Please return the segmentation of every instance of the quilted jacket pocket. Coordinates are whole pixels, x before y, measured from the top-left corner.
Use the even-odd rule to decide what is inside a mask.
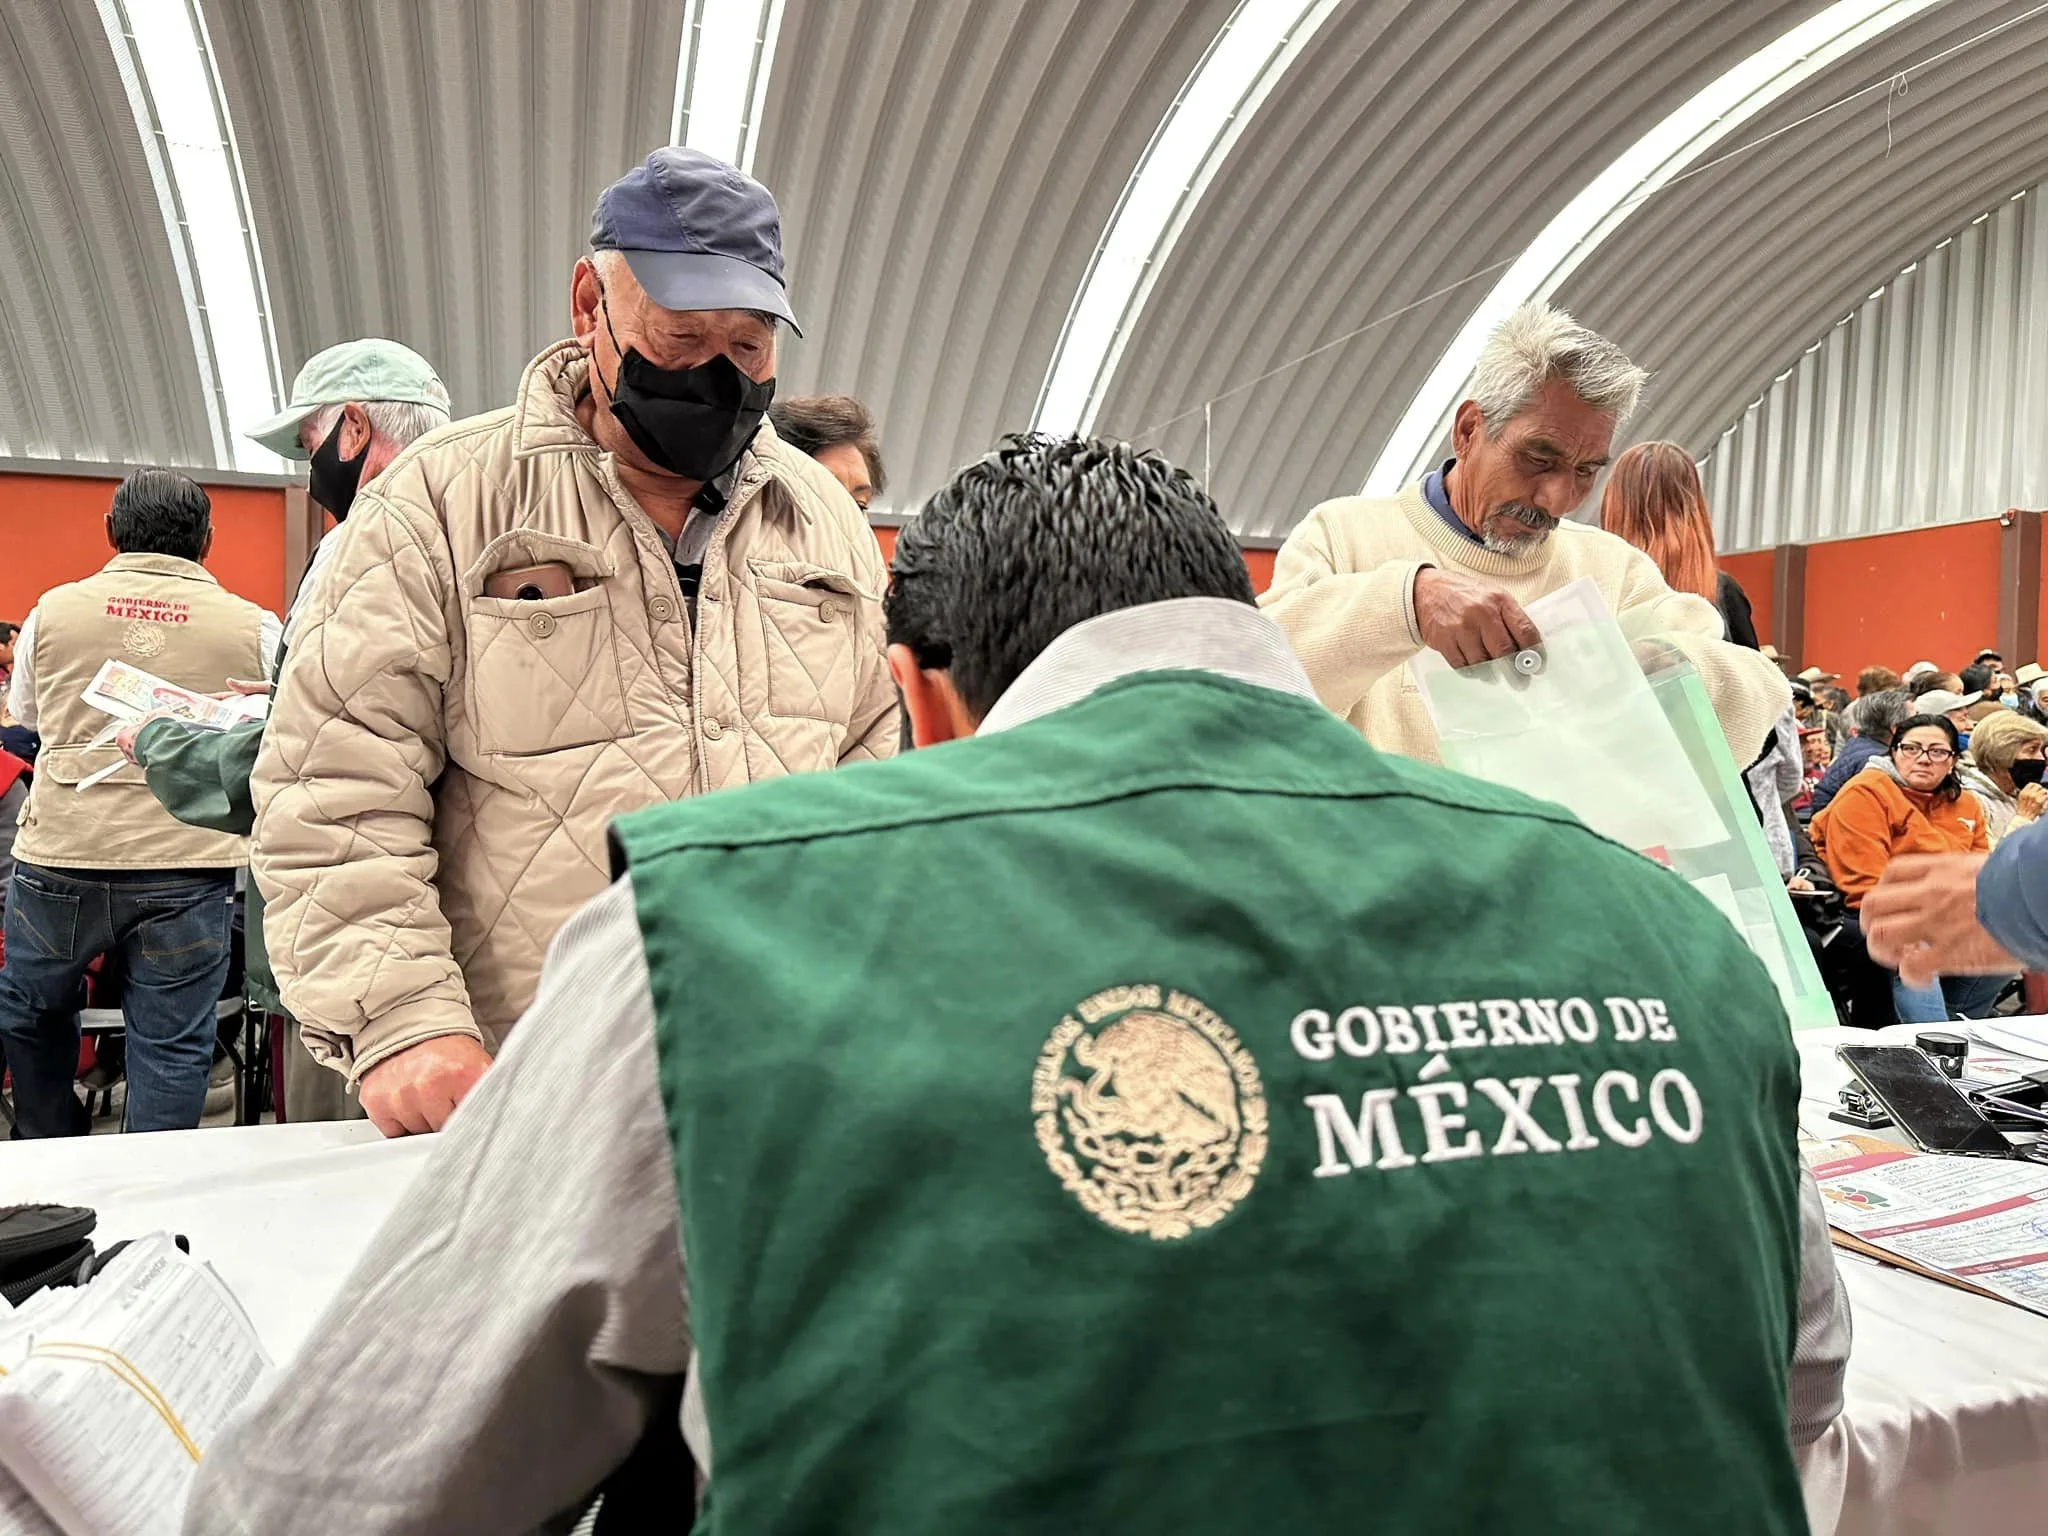
[[[602,585],[561,597],[530,601],[476,595],[467,600],[469,659],[467,686],[468,714],[480,751],[488,754],[537,755],[616,739],[627,733],[628,720],[608,591]]]
[[[819,719],[843,726],[848,722],[858,681],[859,603],[873,600],[848,575],[805,562],[756,560],[750,562],[764,633],[769,714],[780,717]]]

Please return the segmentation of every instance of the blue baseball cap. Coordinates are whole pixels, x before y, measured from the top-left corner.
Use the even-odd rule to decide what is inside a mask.
[[[594,211],[590,244],[594,250],[618,250],[649,299],[661,308],[679,311],[726,309],[757,310],[777,317],[803,334],[788,303],[783,275],[779,213],[772,195],[764,186],[736,168],[704,152],[681,147],[661,148],[600,194]]]

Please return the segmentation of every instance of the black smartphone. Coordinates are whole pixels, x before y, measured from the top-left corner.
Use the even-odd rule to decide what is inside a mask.
[[[1835,1052],[1918,1148],[1924,1151],[1995,1157],[2013,1156],[2013,1146],[1931,1059],[1917,1047],[1843,1045]]]

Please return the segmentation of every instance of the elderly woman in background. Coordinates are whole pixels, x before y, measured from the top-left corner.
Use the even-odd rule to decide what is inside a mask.
[[[2048,787],[2043,786],[2044,771],[2048,771],[2048,727],[2015,712],[2001,710],[1978,721],[1969,740],[1969,755],[1959,768],[1960,781],[1984,806],[1989,844],[1995,846],[2010,829],[2034,821],[2048,808]]]
[[[1888,755],[1872,759],[1811,822],[1811,836],[1849,907],[1859,910],[1864,897],[1877,885],[1893,858],[1903,854],[1984,853],[1989,848],[1985,810],[1975,795],[1961,785],[1958,770],[1961,754],[1956,725],[1943,714],[1914,714],[1899,726]],[[1900,1023],[1924,1024],[1987,1016],[2012,976],[1943,977],[1925,988],[1913,988],[1894,978],[1893,1001]]]

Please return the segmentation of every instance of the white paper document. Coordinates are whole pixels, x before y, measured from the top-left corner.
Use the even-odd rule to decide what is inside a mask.
[[[132,1243],[86,1287],[39,1292],[0,1324],[0,1533],[62,1531],[68,1536],[170,1536],[178,1531],[199,1459],[234,1413],[250,1401],[272,1367],[244,1311],[210,1266],[179,1251],[170,1237],[158,1234]],[[23,1491],[35,1507],[20,1514]],[[45,1524],[31,1523],[37,1507]]]
[[[87,703],[126,722],[153,712],[165,712],[203,728],[224,731],[249,720],[266,717],[270,701],[266,695],[251,695],[220,699],[174,684],[124,662],[108,659],[81,695]]]
[[[1984,1291],[2032,1311],[2048,1314],[2048,1166],[2028,1161],[1913,1153],[1863,1137],[1849,1137],[1807,1148],[1831,1226],[1870,1247],[1916,1267]]]
[[[175,684],[126,663],[109,658],[81,694],[84,701],[115,718],[111,724],[86,744],[90,747],[108,744],[121,726],[153,713],[163,712],[207,730],[225,731],[248,720],[268,717],[269,697],[263,694],[218,699]],[[126,761],[118,755],[111,762],[79,780],[74,788],[79,791],[90,789],[119,771]]]

